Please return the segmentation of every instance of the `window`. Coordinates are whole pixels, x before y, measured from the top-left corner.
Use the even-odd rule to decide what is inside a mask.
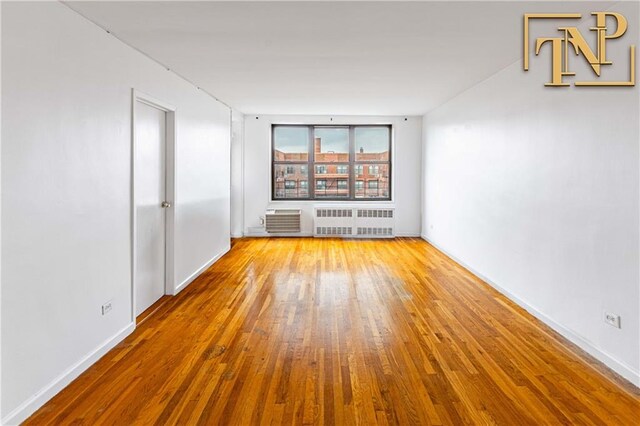
[[[363,179],[363,185],[356,185],[354,197],[357,199],[390,199],[391,184],[390,171],[391,166],[390,145],[390,127],[376,126],[358,126],[354,129],[355,159],[355,174],[359,179]]]
[[[314,161],[324,163],[349,162],[349,127],[313,127],[314,139]]]
[[[390,154],[389,147],[389,127],[385,127],[357,126],[354,131],[356,161],[371,161],[376,162],[385,161],[389,161]]]
[[[272,196],[274,200],[290,199],[371,200],[391,200],[391,126],[378,125],[354,126],[274,125],[272,129],[272,155],[273,187]]]
[[[306,183],[303,187],[302,182],[308,182],[309,144],[309,129],[305,126],[288,126],[273,128],[273,166],[272,170],[273,188],[273,199],[308,199],[310,194]]]

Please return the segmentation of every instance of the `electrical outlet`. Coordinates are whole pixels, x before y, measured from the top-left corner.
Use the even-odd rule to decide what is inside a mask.
[[[102,305],[102,314],[103,316],[109,313],[112,309],[112,301],[109,301]]]
[[[604,315],[604,322],[612,326],[617,328],[621,328],[621,320],[620,316],[613,313],[605,312]]]

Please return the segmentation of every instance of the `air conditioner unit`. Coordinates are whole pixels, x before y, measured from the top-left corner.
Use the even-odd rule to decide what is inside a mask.
[[[301,210],[297,209],[273,209],[271,210],[267,210],[265,214],[265,229],[267,233],[299,233],[301,230],[300,219],[301,221]]]
[[[332,236],[370,238],[391,238],[395,236],[395,229],[394,220],[395,213],[394,208],[378,208],[368,207],[364,208],[352,207],[323,207],[314,208],[314,237],[328,237]]]

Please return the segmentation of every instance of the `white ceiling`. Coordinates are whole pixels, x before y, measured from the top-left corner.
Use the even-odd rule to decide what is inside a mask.
[[[571,2],[553,3],[503,2],[312,2],[71,2],[66,4],[86,17],[242,112],[262,114],[299,114],[418,115],[428,111],[522,57],[522,14],[526,12],[545,12],[560,11],[589,13],[597,5]]]

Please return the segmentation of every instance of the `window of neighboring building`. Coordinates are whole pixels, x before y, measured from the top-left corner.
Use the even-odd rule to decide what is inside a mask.
[[[359,126],[272,125],[273,170],[272,199],[308,199],[391,200],[391,126],[374,125]]]

